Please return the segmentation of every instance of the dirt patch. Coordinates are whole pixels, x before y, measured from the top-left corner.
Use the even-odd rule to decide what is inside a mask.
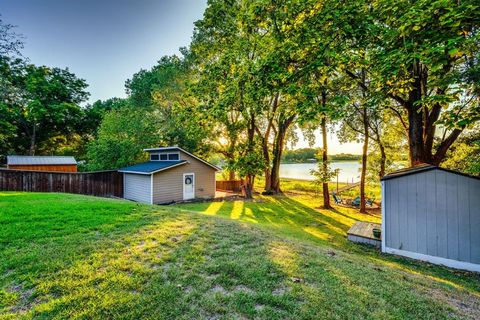
[[[255,292],[251,289],[243,285],[239,285],[235,287],[233,291],[236,292],[242,292],[248,294],[254,294]]]
[[[18,295],[18,300],[16,304],[10,308],[10,311],[15,312],[21,312],[19,313],[25,312],[32,308],[34,304],[34,302],[30,300],[34,292],[34,290],[32,289],[28,289],[24,288],[24,286],[20,284],[15,284],[9,288],[9,291]]]
[[[254,309],[256,309],[254,310],[258,312],[261,311],[266,307],[263,305],[255,305]]]
[[[279,287],[273,290],[272,293],[275,296],[279,296],[283,295],[289,291],[289,288],[285,286],[280,286],[282,287]]]
[[[215,285],[210,291],[213,293],[220,293],[225,295],[228,294],[227,290],[225,290],[222,286],[218,285]]]
[[[435,289],[431,289],[427,291],[428,295],[434,299],[446,303],[454,308],[460,314],[461,318],[466,319],[480,319],[480,300],[479,298],[469,294],[462,294],[460,295],[456,292],[447,292]]]

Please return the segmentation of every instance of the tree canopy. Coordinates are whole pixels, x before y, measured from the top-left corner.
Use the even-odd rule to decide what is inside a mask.
[[[264,192],[269,193],[281,192],[279,169],[281,161],[305,161],[313,158],[318,150],[285,151],[288,142],[295,143],[299,129],[312,141],[313,131],[319,128],[323,135],[318,177],[328,177],[328,132],[336,133],[341,141],[363,142],[361,182],[377,180],[389,171],[405,164],[427,163],[446,166],[478,174],[478,123],[480,119],[480,27],[479,5],[477,1],[423,0],[414,2],[407,0],[343,1],[290,0],[281,2],[270,0],[210,0],[202,18],[196,22],[191,43],[177,55],[160,57],[158,63],[149,70],[140,70],[125,83],[126,99],[113,98],[85,105],[88,95],[86,82],[66,69],[33,65],[21,57],[22,39],[11,26],[0,22],[0,111],[0,129],[1,153],[38,153],[71,152],[86,160],[88,169],[99,169],[120,167],[143,159],[142,148],[157,145],[176,145],[206,157],[220,157],[231,179],[246,178],[246,195],[251,197],[255,176],[265,176]],[[324,198],[328,198],[328,180],[322,178]]]

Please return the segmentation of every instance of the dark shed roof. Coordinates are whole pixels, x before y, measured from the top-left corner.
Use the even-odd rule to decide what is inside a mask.
[[[77,163],[73,156],[30,156],[12,155],[8,155],[7,158],[7,164],[12,165],[76,165]]]
[[[119,169],[119,172],[133,173],[144,174],[149,174],[168,169],[181,165],[188,163],[186,160],[180,160],[178,161],[150,161]]]
[[[471,175],[465,173],[436,166],[428,164],[422,164],[416,166],[402,169],[392,172],[384,176],[381,180],[387,180],[408,175],[415,174],[421,172],[433,170],[440,170],[460,175],[472,178],[479,179],[480,179],[480,177]]]

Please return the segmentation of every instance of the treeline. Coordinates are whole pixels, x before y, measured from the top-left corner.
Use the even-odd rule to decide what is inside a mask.
[[[298,148],[300,149],[289,150],[285,150],[282,156],[281,162],[286,163],[298,163],[317,162],[317,156],[321,150],[320,148]],[[361,155],[341,153],[340,154],[328,155],[328,161],[357,161],[361,159]]]
[[[297,139],[296,131],[302,130],[306,138],[314,139],[313,131],[319,128],[322,134],[322,151],[316,176],[324,191],[324,206],[329,207],[328,182],[332,173],[329,167],[327,131],[334,131],[341,142],[362,142],[361,198],[365,198],[364,187],[367,175],[375,176],[377,180],[405,159],[412,165],[423,163],[463,166],[465,171],[473,171],[477,169],[480,110],[480,51],[479,4],[474,1],[409,1],[405,0],[355,1],[335,1],[297,0],[281,2],[275,1],[211,0],[202,19],[196,22],[191,44],[177,56],[162,57],[152,69],[139,71],[125,84],[128,96],[120,105],[101,115],[101,125],[87,140],[85,155],[90,169],[113,168],[144,160],[143,148],[154,145],[178,145],[204,156],[221,155],[232,178],[244,177],[246,197],[252,197],[252,188],[255,177],[262,174],[265,178],[264,192],[280,193],[279,165],[283,158],[286,143]],[[27,94],[20,99],[1,99],[10,111],[26,107],[42,111],[46,103]],[[32,128],[19,122],[7,129],[22,133],[24,149],[29,149]],[[84,97],[81,84],[74,96],[66,96],[66,105],[77,106]],[[46,126],[56,119],[51,119],[39,127],[54,131],[49,140],[62,125]],[[67,136],[78,129],[58,133]],[[37,128],[38,120],[34,115],[32,122]]]
[[[100,101],[82,106],[88,99],[87,83],[68,70],[55,67],[41,66],[30,63],[27,57],[23,56],[21,52],[23,47],[22,36],[15,33],[12,25],[4,23],[0,18],[0,164],[4,163],[8,154],[43,155],[74,155],[80,160],[85,160],[88,146],[95,138],[104,114],[123,105],[122,99],[113,98],[106,101]]]

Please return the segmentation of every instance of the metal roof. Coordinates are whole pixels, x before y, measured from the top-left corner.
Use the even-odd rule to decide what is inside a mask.
[[[129,173],[146,174],[150,174],[165,170],[181,165],[188,163],[186,160],[179,160],[177,161],[150,161],[133,165],[128,167],[122,168],[117,171],[122,172]]]
[[[439,170],[456,174],[476,179],[480,179],[480,177],[453,170],[448,169],[428,164],[421,164],[419,165],[402,169],[392,172],[386,175],[381,179],[382,181],[413,174],[432,170]]]
[[[29,156],[11,155],[7,157],[7,164],[10,165],[76,165],[77,163],[73,156]]]
[[[177,146],[171,146],[169,147],[165,147],[151,148],[143,149],[144,151],[152,153],[153,152],[172,151],[181,151],[187,154],[200,161],[218,171],[222,169],[197,156]]]

